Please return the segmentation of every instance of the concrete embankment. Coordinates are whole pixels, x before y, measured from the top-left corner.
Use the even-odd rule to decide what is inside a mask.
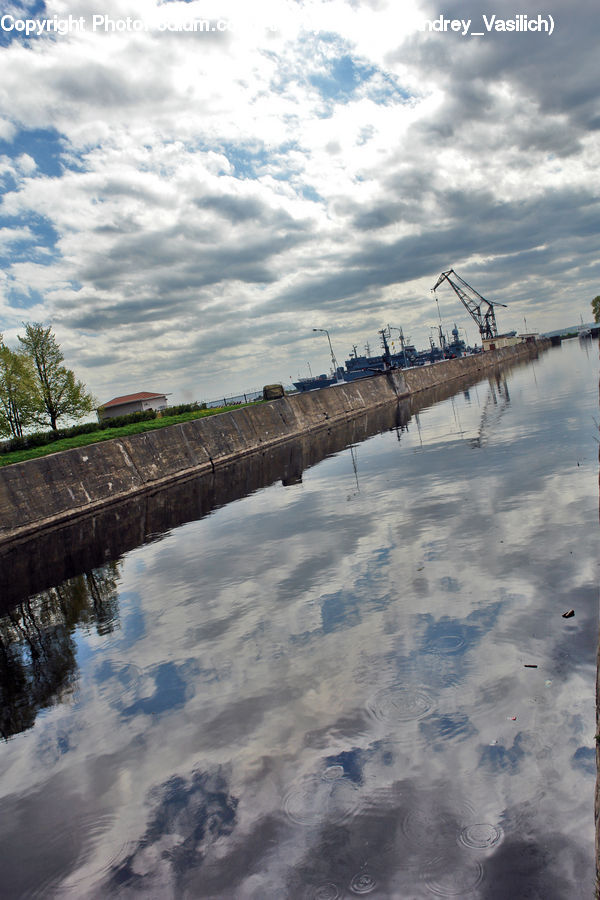
[[[119,502],[135,494],[157,489],[178,479],[215,470],[237,459],[361,415],[368,410],[394,403],[400,398],[470,375],[485,374],[486,370],[501,363],[535,356],[550,343],[540,342],[535,345],[523,345],[441,363],[432,366],[380,375],[318,391],[290,396],[279,400],[128,437],[116,439],[50,455],[0,469],[0,543],[5,543]]]
[[[132,493],[125,499],[84,515],[73,517],[51,528],[38,529],[27,537],[0,544],[0,612],[38,592],[118,559],[121,555],[143,544],[155,541],[172,529],[207,516],[214,510],[279,481],[291,488],[303,481],[303,473],[326,458],[379,433],[406,426],[414,412],[414,396],[384,405],[315,432],[305,433],[256,453],[252,453],[211,470],[192,474],[154,489]],[[418,396],[433,403],[439,399],[426,390]]]

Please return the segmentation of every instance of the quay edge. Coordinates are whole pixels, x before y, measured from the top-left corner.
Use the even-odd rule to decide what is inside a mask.
[[[501,363],[534,357],[551,346],[550,340],[542,340],[412,369],[397,370],[320,390],[285,397],[274,401],[123,438],[118,438],[0,468],[0,546],[117,503],[136,494],[158,488],[191,475],[212,471],[237,459],[357,416],[369,410],[464,376],[482,372]]]

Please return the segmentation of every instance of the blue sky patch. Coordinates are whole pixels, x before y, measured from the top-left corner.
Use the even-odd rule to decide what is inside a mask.
[[[5,253],[0,250],[0,263],[3,267],[16,262],[32,261],[38,264],[48,264],[57,254],[42,252],[32,252],[34,248],[40,247],[46,250],[53,250],[58,239],[58,233],[48,220],[36,215],[18,217],[18,219],[8,219],[0,217],[0,228],[14,229],[16,233],[20,229],[27,228],[32,236],[20,236],[9,243]]]
[[[271,162],[271,154],[263,147],[259,147],[254,149],[230,143],[222,144],[222,150],[233,167],[235,177],[243,179],[256,179],[263,173],[265,166]],[[219,174],[228,175],[227,171]]]
[[[33,2],[20,2],[20,0],[13,0],[11,11],[10,13],[14,19],[25,18],[44,18],[48,16],[48,12],[44,0],[33,0]],[[22,33],[15,30],[8,31],[0,28],[0,47],[7,47],[15,41],[27,43],[31,40],[37,38],[30,36],[27,38],[23,37]],[[7,12],[2,9],[2,13]]]
[[[324,100],[347,101],[352,98],[360,84],[370,80],[377,70],[372,66],[363,64],[353,59],[350,55],[346,54],[338,58],[331,60],[327,74],[315,74],[308,76],[309,83],[318,90]]]
[[[6,295],[12,309],[17,310],[26,310],[43,303],[44,299],[42,295],[39,291],[29,288],[26,293],[16,288],[14,285],[12,277],[9,274]],[[2,265],[2,257],[0,257],[0,265]]]
[[[323,197],[310,185],[302,185],[299,191],[300,195],[305,199],[313,202],[320,203],[325,202]]]
[[[10,141],[0,139],[0,155],[6,155],[12,158],[16,158],[22,154],[27,154],[35,160],[39,172],[45,175],[54,176],[61,176],[66,166],[64,160],[64,140],[56,129],[33,129],[19,131],[15,137]]]

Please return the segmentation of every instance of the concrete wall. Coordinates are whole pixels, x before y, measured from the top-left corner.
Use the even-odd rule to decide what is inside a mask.
[[[431,366],[379,375],[317,391],[290,396],[269,403],[195,420],[142,434],[102,442],[5,467],[0,470],[0,544],[120,501],[138,492],[156,488],[194,473],[212,471],[246,455],[278,444],[299,435],[314,432],[386,404],[397,403],[398,397],[405,396],[479,372],[505,361],[534,356],[550,344],[546,342],[504,349],[462,359],[451,360]]]

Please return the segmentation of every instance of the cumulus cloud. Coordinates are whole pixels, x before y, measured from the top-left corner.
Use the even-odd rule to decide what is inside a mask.
[[[355,341],[372,340],[381,324],[396,317],[415,343],[425,345],[433,313],[430,288],[443,268],[455,267],[486,296],[509,304],[500,327],[519,328],[524,315],[540,331],[576,322],[597,292],[598,264],[594,255],[600,215],[594,175],[600,160],[596,136],[600,118],[595,82],[594,7],[582,0],[567,14],[558,0],[549,3],[555,33],[490,33],[480,37],[418,29],[440,15],[431,3],[345,2],[265,3],[251,10],[234,0],[225,4],[106,2],[104,17],[130,26],[92,25],[96,4],[55,0],[42,15],[85,20],[85,26],[34,38],[6,32],[0,51],[0,176],[2,187],[0,249],[5,275],[1,328],[30,306],[54,326],[75,370],[102,396],[150,387],[203,398],[286,378],[307,358],[321,371],[328,367],[328,346],[314,337],[312,326],[327,327],[335,337],[340,358]],[[473,2],[445,8],[444,16],[482,22],[482,8]],[[452,296],[439,294],[444,316],[464,315]],[[515,18],[507,0],[500,0],[495,15]],[[205,20],[208,30],[191,30],[190,22]]]

